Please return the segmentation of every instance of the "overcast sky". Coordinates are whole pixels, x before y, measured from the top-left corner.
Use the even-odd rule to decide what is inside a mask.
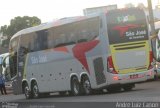
[[[147,5],[147,0],[1,0],[0,3],[0,26],[5,25],[9,25],[11,19],[12,19],[17,16],[36,16],[41,19],[42,23],[51,21],[55,19],[66,17],[83,15],[83,9],[92,7],[103,6],[114,4],[118,4],[118,7],[122,7],[124,4],[128,3],[132,3],[136,5],[138,3],[145,3],[143,4]],[[159,1],[157,0],[152,0],[154,5]]]

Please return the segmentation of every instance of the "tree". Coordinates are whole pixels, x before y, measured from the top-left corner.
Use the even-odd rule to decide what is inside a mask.
[[[141,8],[142,9],[147,9],[147,7],[144,7],[146,6],[142,3],[138,3],[137,7]]]
[[[23,29],[30,27],[36,26],[40,24],[41,24],[41,20],[38,18],[34,16],[34,17],[25,16],[23,17],[18,16],[18,17],[13,18],[15,19],[11,19],[10,24],[8,27],[7,25],[1,26],[0,31],[2,33],[4,34],[2,35],[7,35],[9,37],[13,36],[15,33]]]
[[[127,3],[126,5],[125,3],[125,8],[130,8],[135,7],[135,5],[131,3]]]
[[[7,35],[7,30],[8,26],[6,25],[2,26],[1,25],[0,32],[1,33],[5,36]]]

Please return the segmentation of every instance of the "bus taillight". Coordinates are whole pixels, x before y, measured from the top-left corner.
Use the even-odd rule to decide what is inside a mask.
[[[118,76],[113,76],[113,80],[119,80]]]
[[[107,60],[107,66],[108,64],[107,68],[108,66],[108,72],[110,72],[114,74],[118,74],[115,69],[113,63],[112,56],[109,56]]]
[[[153,53],[154,52],[150,51],[149,56],[149,65],[148,69],[152,69],[153,67]]]

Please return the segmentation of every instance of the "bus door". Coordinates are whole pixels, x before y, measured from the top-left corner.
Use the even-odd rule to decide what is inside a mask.
[[[22,79],[21,75],[18,70],[18,66],[19,62],[18,61],[19,57],[17,56],[19,56],[18,51],[19,53],[18,48],[19,37],[17,37],[12,40],[11,41],[10,46],[9,50],[10,49],[9,53],[10,52],[9,58],[10,72],[12,82],[13,92],[15,94],[21,94],[22,92],[22,86],[21,88]]]

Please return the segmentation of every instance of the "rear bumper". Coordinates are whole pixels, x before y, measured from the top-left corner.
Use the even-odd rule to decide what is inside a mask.
[[[146,81],[154,78],[154,68],[151,69],[146,71],[140,72],[131,73],[125,74],[115,74],[109,73],[109,77],[107,77],[108,79],[109,85],[114,84],[123,84],[132,83],[136,83]],[[130,76],[137,75],[138,73],[138,77],[136,76],[134,78],[130,78],[132,77]]]

